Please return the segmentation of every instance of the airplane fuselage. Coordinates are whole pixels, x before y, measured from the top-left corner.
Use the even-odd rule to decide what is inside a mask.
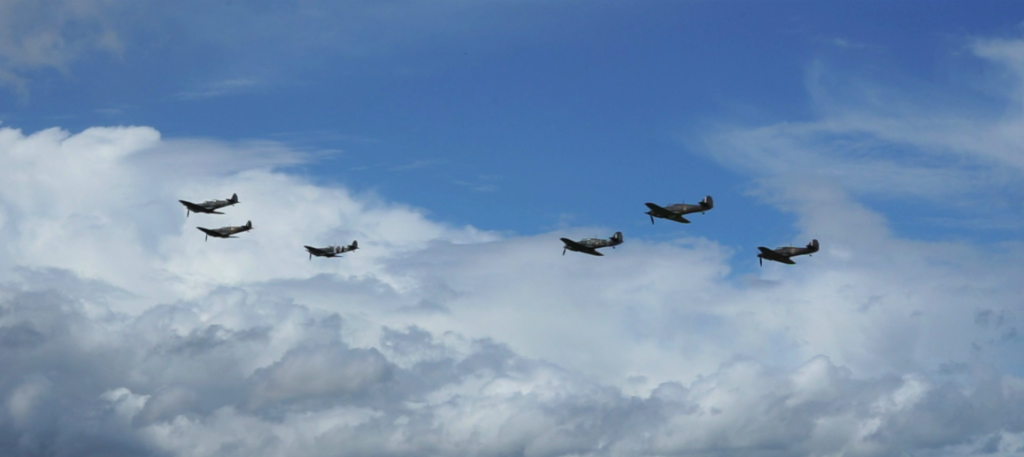
[[[310,246],[304,246],[310,255],[310,260],[313,255],[314,256],[331,258],[336,257],[340,257],[341,254],[359,249],[357,241],[353,241],[353,244],[346,246],[329,246],[322,248],[318,248]]]
[[[596,249],[607,247],[614,247],[623,243],[622,232],[616,232],[611,238],[607,239],[595,238],[591,238],[575,241],[565,238],[560,238],[564,245],[563,254],[568,250],[585,253],[597,256],[603,256]]]
[[[698,212],[703,213],[714,208],[713,198],[709,194],[697,204],[676,203],[663,207],[653,203],[648,203],[644,204],[650,209],[645,214],[649,215],[653,224],[655,218],[665,219],[683,223],[689,223],[691,222],[682,216]]]
[[[772,251],[782,256],[789,257],[805,254],[806,248],[790,247],[779,247]]]
[[[211,201],[204,202],[198,205],[205,208],[209,210],[214,210],[232,205],[233,203],[226,200],[213,200]]]
[[[197,227],[197,229],[205,233],[207,237],[212,236],[219,238],[233,238],[232,235],[252,230],[253,227],[250,220],[245,226],[230,226],[214,229],[210,229],[202,227]]]
[[[700,212],[704,212],[711,208],[695,204],[689,204],[679,203],[666,206],[665,209],[679,215],[683,215]]]
[[[758,256],[758,258],[782,263],[793,264],[792,257],[803,255],[810,255],[819,251],[819,242],[815,239],[805,247],[795,247],[791,246],[781,247],[774,249],[770,249],[763,247],[758,248],[761,252]]]
[[[183,200],[179,200],[180,203],[187,208],[187,217],[191,212],[211,214],[224,214],[215,210],[239,203],[237,194],[233,194],[230,199],[222,200],[211,200],[196,204],[194,203]]]

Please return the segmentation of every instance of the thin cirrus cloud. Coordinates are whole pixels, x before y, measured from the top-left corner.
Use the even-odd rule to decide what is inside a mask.
[[[702,147],[722,163],[761,178],[792,180],[816,179],[833,183],[858,194],[883,194],[909,198],[946,199],[958,195],[970,196],[1018,187],[1024,170],[1024,157],[1019,152],[1024,146],[1024,136],[1019,133],[1024,117],[1024,102],[1019,98],[1024,82],[1024,40],[978,40],[966,46],[973,57],[972,65],[984,65],[987,70],[1005,75],[996,91],[1005,96],[999,108],[985,111],[969,106],[959,106],[945,93],[902,94],[881,84],[833,75],[822,63],[811,64],[808,72],[807,87],[821,119],[801,122],[787,122],[751,128],[721,127],[717,133],[706,137]]]
[[[196,89],[183,91],[174,94],[173,98],[184,101],[206,99],[240,94],[254,90],[262,86],[261,82],[256,80],[243,78],[234,78],[205,84]]]
[[[23,97],[27,96],[29,91],[26,73],[41,69],[52,69],[67,73],[69,64],[90,53],[101,52],[121,56],[124,46],[116,30],[106,19],[111,10],[107,2],[89,0],[81,1],[59,0],[34,1],[28,0],[2,0],[0,4],[0,85],[7,86]]]

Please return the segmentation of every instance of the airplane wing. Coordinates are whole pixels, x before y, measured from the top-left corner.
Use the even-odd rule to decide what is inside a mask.
[[[178,200],[182,204],[192,212],[201,213],[206,213],[211,211],[202,206],[189,202],[182,200]],[[217,214],[222,214],[221,212]]]
[[[594,249],[581,244],[572,240],[565,238],[561,238],[566,247],[574,251],[588,254],[596,256],[602,256],[604,255]]]
[[[205,233],[210,236],[218,237],[223,238],[228,238],[229,236],[222,233],[218,231],[213,229],[209,229],[200,227],[195,227],[199,230]]]
[[[335,254],[332,252],[328,252],[322,249],[309,246],[304,246],[311,254],[315,254],[315,255],[332,257]]]
[[[792,265],[796,263],[788,257],[782,255],[766,247],[758,247],[761,253],[760,257],[770,260],[788,264]]]
[[[674,212],[668,210],[660,206],[653,203],[644,203],[650,210],[650,214],[656,217],[667,219],[683,223],[690,223],[690,221],[684,218],[680,215]]]

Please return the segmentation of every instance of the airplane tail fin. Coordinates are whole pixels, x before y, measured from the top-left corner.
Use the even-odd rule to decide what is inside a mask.
[[[353,240],[352,244],[350,246],[352,251],[358,249],[358,244],[357,240]]]
[[[623,242],[623,237],[622,232],[616,232],[613,236],[612,234],[611,240],[617,244],[619,244]]]
[[[252,229],[253,225],[252,225],[251,221],[247,221],[247,223],[245,227],[249,229]]]
[[[807,246],[807,248],[812,250],[813,252],[817,252],[819,249],[819,244],[818,240],[814,239],[812,239],[812,240]]]
[[[710,209],[714,207],[713,198],[709,195],[704,198],[704,199],[700,201],[700,205],[706,209]]]
[[[238,197],[236,193],[234,193],[229,201],[234,204],[240,203]]]

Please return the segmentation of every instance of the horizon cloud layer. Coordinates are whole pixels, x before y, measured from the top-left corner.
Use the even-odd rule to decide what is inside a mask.
[[[421,211],[335,186],[316,185],[277,169],[306,160],[282,145],[163,139],[149,127],[98,127],[75,134],[52,128],[29,135],[0,127],[0,231],[7,241],[0,252],[0,358],[6,368],[0,378],[0,446],[21,455],[675,455],[698,452],[713,455],[887,455],[906,448],[946,456],[980,449],[1010,455],[1024,445],[1024,424],[1014,412],[1024,406],[1024,381],[1017,357],[1021,246],[1000,257],[965,243],[907,241],[891,235],[882,216],[857,204],[839,190],[819,186],[799,205],[800,228],[829,242],[800,269],[765,268],[759,277],[735,277],[729,265],[734,249],[700,237],[654,243],[633,239],[607,258],[561,257],[556,234],[503,235],[433,222]],[[243,201],[225,214],[184,216],[178,197],[226,197],[235,191]],[[359,239],[364,248],[337,261],[309,262],[300,245]],[[257,228],[237,239],[202,242],[193,225],[218,226],[250,219]],[[567,229],[571,237],[591,234],[597,230]],[[203,160],[202,168],[168,165]],[[795,187],[788,201],[809,193]],[[854,254],[873,247],[872,256]]]

